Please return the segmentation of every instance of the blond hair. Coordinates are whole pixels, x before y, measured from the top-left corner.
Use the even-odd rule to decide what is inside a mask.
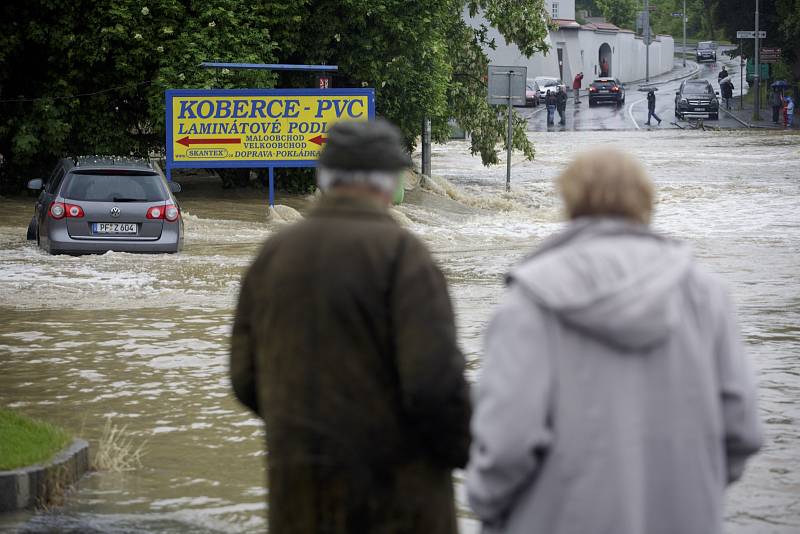
[[[649,224],[653,212],[654,186],[642,165],[634,158],[620,151],[610,148],[594,149],[580,155],[556,178],[556,183],[563,199],[567,215],[571,219],[584,216],[614,216],[623,217],[644,224]]]

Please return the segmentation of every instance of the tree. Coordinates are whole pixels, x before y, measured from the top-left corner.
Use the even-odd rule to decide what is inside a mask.
[[[280,61],[290,63],[318,63],[337,64],[341,73],[337,84],[375,87],[377,112],[397,124],[403,132],[409,149],[414,146],[424,117],[431,118],[433,140],[445,141],[449,134],[448,120],[453,118],[472,133],[472,152],[480,154],[485,164],[497,163],[496,144],[505,140],[504,111],[488,106],[486,80],[488,58],[484,49],[496,46],[486,38],[486,28],[473,29],[464,22],[464,11],[474,15],[479,9],[508,41],[515,43],[525,55],[547,50],[545,42],[549,27],[543,0],[436,0],[409,2],[398,0],[305,0],[283,10],[283,16],[289,22],[271,30],[279,45],[277,53]],[[524,132],[524,122],[517,117],[513,138],[514,146],[532,158],[534,151]],[[295,75],[281,75],[281,84],[300,86],[306,81]]]
[[[509,42],[515,42],[526,55],[545,50],[548,23],[543,0],[290,0],[278,2],[234,0],[78,0],[66,3],[55,0],[14,0],[0,5],[0,151],[5,163],[0,166],[0,187],[18,186],[26,177],[39,176],[56,156],[85,153],[146,154],[164,149],[164,90],[168,88],[310,87],[308,74],[200,69],[202,60],[265,63],[339,64],[338,86],[375,87],[377,112],[400,126],[410,149],[415,143],[423,117],[431,117],[434,140],[444,141],[449,134],[448,120],[453,118],[472,131],[472,148],[488,165],[497,161],[495,146],[505,139],[503,111],[488,106],[485,76],[489,60],[483,48],[495,45],[486,39],[486,28],[471,29],[463,19],[464,13],[481,9]],[[524,122],[517,117],[512,144],[533,158],[533,146],[525,135]]]
[[[151,150],[164,151],[164,89],[171,87],[202,88],[206,87],[273,86],[272,74],[219,72],[198,68],[200,61],[212,59],[258,62],[272,62],[274,45],[266,28],[271,25],[260,8],[238,0],[213,0],[206,2],[107,0],[80,0],[65,4],[55,0],[28,0],[5,3],[0,10],[0,151],[6,163],[0,168],[0,185],[6,190],[33,176],[40,177],[57,157],[68,154],[97,153],[129,154],[147,156]]]
[[[634,26],[637,12],[639,11],[638,0],[594,0],[595,5],[599,8],[606,20],[622,28],[630,28]]]

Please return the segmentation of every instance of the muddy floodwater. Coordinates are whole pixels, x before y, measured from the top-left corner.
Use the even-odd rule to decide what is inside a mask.
[[[0,404],[59,424],[95,444],[108,417],[146,447],[140,469],[126,473],[96,472],[85,478],[64,507],[36,514],[22,513],[0,517],[0,531],[119,532],[249,532],[266,530],[263,426],[232,399],[226,372],[230,321],[240,276],[262,241],[282,225],[266,222],[263,191],[223,191],[214,179],[186,177],[180,198],[185,217],[186,245],[182,254],[158,256],[113,253],[89,257],[49,257],[24,240],[34,201],[25,197],[0,201]],[[430,245],[447,276],[458,315],[459,339],[468,359],[470,380],[480,375],[482,332],[503,290],[502,275],[544,237],[562,228],[552,179],[577,151],[608,140],[642,158],[658,185],[659,197],[654,226],[664,233],[690,241],[698,258],[729,283],[739,307],[742,331],[759,374],[761,413],[767,433],[766,448],[749,466],[743,480],[729,492],[726,526],[729,533],[787,533],[800,531],[800,137],[779,132],[748,131],[707,132],[671,131],[530,134],[538,149],[535,162],[514,161],[513,192],[504,193],[505,164],[486,170],[461,141],[434,148],[433,172],[449,180],[437,191],[411,192],[397,215]],[[479,531],[466,506],[459,482],[462,532]],[[283,200],[303,211],[309,205],[306,199]]]

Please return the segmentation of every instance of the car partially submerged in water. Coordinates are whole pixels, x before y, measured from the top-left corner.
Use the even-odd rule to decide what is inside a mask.
[[[29,225],[27,237],[51,254],[88,254],[112,251],[148,253],[172,253],[180,251],[183,244],[183,223],[178,203],[173,194],[180,191],[180,185],[174,182],[167,182],[159,170],[145,159],[110,157],[79,157],[61,159],[47,181],[35,179],[28,182],[28,188],[41,191],[36,203],[33,217]]]

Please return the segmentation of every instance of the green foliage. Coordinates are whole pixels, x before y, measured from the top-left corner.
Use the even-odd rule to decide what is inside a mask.
[[[472,133],[472,152],[481,155],[484,164],[497,163],[496,144],[506,140],[503,111],[488,106],[486,79],[489,60],[483,48],[496,46],[487,37],[487,28],[471,28],[462,18],[466,8],[473,16],[479,9],[508,41],[516,44],[527,55],[546,50],[547,23],[544,0],[452,0],[407,2],[398,0],[346,0],[338,2],[307,0],[281,6],[281,14],[288,22],[283,27],[271,30],[279,44],[279,58],[282,62],[338,64],[341,75],[336,78],[336,85],[367,86],[376,88],[377,113],[398,125],[403,132],[409,149],[414,148],[424,117],[430,117],[432,125],[432,136],[435,141],[445,141],[449,134],[448,120],[452,118]],[[517,120],[513,146],[533,158],[533,147],[525,135],[523,122]],[[298,77],[281,75],[281,84],[300,86],[308,81]]]
[[[213,70],[198,67],[203,60],[268,63],[338,64],[337,87],[375,87],[378,114],[399,125],[410,149],[414,146],[424,117],[431,118],[434,141],[447,139],[449,119],[454,118],[473,133],[473,150],[488,164],[496,162],[496,144],[506,142],[503,111],[487,105],[486,75],[488,59],[482,47],[495,46],[487,37],[486,28],[473,29],[464,22],[463,13],[480,9],[501,34],[528,55],[546,50],[547,18],[543,0],[287,0],[279,2],[247,2],[243,0],[78,0],[66,3],[55,0],[27,0],[0,5],[0,151],[6,162],[0,166],[0,186],[16,185],[33,176],[41,176],[56,157],[67,154],[94,153],[135,154],[164,153],[164,90],[168,88],[309,87],[313,81],[308,74]],[[533,158],[533,148],[524,133],[524,122],[517,118],[513,146]],[[288,188],[307,189],[308,172],[286,179]]]
[[[594,3],[608,21],[622,28],[632,28],[635,24],[636,14],[639,10],[638,5],[638,0],[594,0]]]
[[[781,74],[792,74],[784,78],[800,79],[800,0],[760,1],[759,29],[767,31],[767,39],[761,42],[761,46],[782,48],[786,68]],[[716,27],[720,29],[720,33],[735,43],[737,30],[754,29],[754,14],[755,6],[753,2],[731,2],[723,0],[704,0],[712,5],[711,10]],[[748,39],[743,42],[744,53],[749,57],[753,56],[754,40]],[[792,65],[791,72],[788,72],[788,65]]]
[[[47,461],[69,443],[70,437],[65,431],[48,423],[41,421],[24,417],[12,411],[0,408],[0,471],[24,467]]]
[[[200,69],[197,65],[204,60],[267,62],[273,60],[273,43],[266,28],[276,23],[268,19],[263,9],[238,0],[213,0],[201,2],[109,0],[64,2],[48,0],[5,3],[0,9],[0,104],[0,152],[6,160],[0,186],[11,187],[17,181],[41,175],[56,157],[66,154],[102,153],[146,155],[152,151],[164,151],[164,89],[171,87],[201,88],[211,87],[274,86],[274,75],[249,71],[238,73]]]

